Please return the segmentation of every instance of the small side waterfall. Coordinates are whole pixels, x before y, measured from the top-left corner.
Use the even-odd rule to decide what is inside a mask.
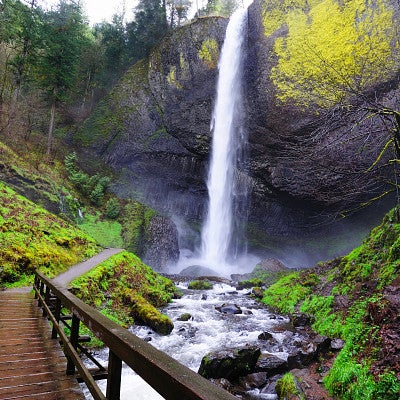
[[[207,184],[209,196],[208,214],[202,232],[202,243],[201,258],[208,266],[216,266],[227,265],[232,257],[236,252],[232,245],[235,241],[233,235],[235,228],[234,220],[235,206],[235,201],[239,196],[241,191],[235,183],[241,180],[237,178],[237,167],[243,152],[243,143],[245,139],[245,131],[243,127],[242,86],[242,62],[243,58],[242,51],[247,8],[236,11],[232,16],[227,28],[224,44],[222,48],[219,64],[219,74],[216,101],[212,118],[211,129],[213,135],[212,144],[212,153],[208,180]]]

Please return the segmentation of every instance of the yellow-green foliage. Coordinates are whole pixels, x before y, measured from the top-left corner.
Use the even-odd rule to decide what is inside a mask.
[[[262,11],[262,19],[264,28],[264,32],[266,36],[270,35],[282,26],[286,21],[286,17],[291,11],[296,10],[300,10],[304,12],[308,11],[312,5],[319,3],[322,0],[313,0],[309,1],[305,0],[267,0],[269,1],[264,1]]]
[[[176,74],[176,66],[170,66],[170,70],[167,76],[167,81],[170,85],[174,86],[178,89],[182,89],[182,86],[177,79]]]
[[[282,101],[290,100],[299,105],[307,106],[314,104],[324,107],[333,105],[352,95],[357,94],[380,81],[390,78],[398,67],[398,52],[399,46],[396,23],[393,19],[393,9],[383,0],[376,0],[369,2],[362,0],[353,0],[342,2],[335,0],[326,0],[314,3],[309,10],[298,7],[289,12],[285,18],[288,29],[287,37],[278,38],[275,43],[275,51],[278,58],[278,63],[271,73],[271,77],[277,89],[277,97]]]
[[[219,49],[218,44],[215,39],[208,39],[203,42],[198,54],[203,63],[210,69],[216,68],[218,64],[219,54]]]
[[[138,257],[131,253],[125,251],[114,256],[103,262],[87,273],[73,281],[71,285],[74,294],[89,304],[103,310],[108,310],[113,316],[117,315],[122,326],[131,323],[131,315],[133,300],[129,300],[135,296],[140,296],[149,306],[147,310],[153,310],[150,314],[154,315],[153,309],[150,305],[154,307],[161,307],[170,301],[176,294],[177,290],[172,281],[159,275],[141,261]],[[139,318],[143,318],[142,313]],[[162,321],[165,318],[160,317]]]
[[[37,206],[27,199],[17,194],[0,181],[0,285],[13,283],[17,285],[19,281],[27,284],[27,277],[31,277],[37,268],[51,277],[64,271],[73,264],[80,262],[83,258],[91,256],[98,252],[99,248],[94,240],[75,227],[56,216]]]

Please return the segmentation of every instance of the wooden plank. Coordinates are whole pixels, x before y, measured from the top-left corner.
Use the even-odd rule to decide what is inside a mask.
[[[55,391],[47,391],[40,393],[36,394],[18,395],[11,395],[10,397],[6,397],[1,400],[23,400],[27,399],[32,400],[84,400],[83,395],[80,390],[76,389],[66,389],[66,390],[54,392]]]
[[[47,318],[42,316],[42,311],[38,306],[31,293],[16,293],[4,291],[0,293],[0,399],[59,400],[83,400],[84,396],[75,378],[65,374],[66,368],[66,359],[57,339],[51,339],[51,327]]]

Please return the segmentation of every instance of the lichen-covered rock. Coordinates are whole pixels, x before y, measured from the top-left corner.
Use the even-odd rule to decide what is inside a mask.
[[[258,347],[247,347],[236,349],[228,349],[207,354],[207,355],[203,357],[198,373],[206,378],[225,378],[229,380],[234,380],[242,376],[244,376],[254,372],[254,369],[261,352]]]

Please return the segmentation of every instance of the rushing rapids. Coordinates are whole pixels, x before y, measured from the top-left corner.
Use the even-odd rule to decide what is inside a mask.
[[[238,290],[234,287],[224,283],[216,283],[212,290],[187,290],[188,283],[184,282],[177,285],[185,293],[181,299],[174,300],[162,311],[173,320],[175,327],[170,335],[164,336],[157,334],[145,326],[134,326],[130,328],[132,332],[188,367],[197,372],[203,357],[211,351],[227,348],[239,348],[248,344],[262,344],[258,336],[266,331],[276,332],[273,335],[276,344],[270,352],[283,359],[287,359],[288,351],[284,344],[285,335],[275,328],[286,324],[289,320],[271,313],[265,308],[248,295],[249,289]],[[137,375],[128,368],[124,368],[122,378],[121,399],[156,400],[163,398]],[[242,314],[224,314],[217,309],[224,304],[233,304],[241,310]],[[107,350],[102,350],[100,358],[107,362]],[[182,314],[190,314],[190,318],[186,321],[179,321]]]

